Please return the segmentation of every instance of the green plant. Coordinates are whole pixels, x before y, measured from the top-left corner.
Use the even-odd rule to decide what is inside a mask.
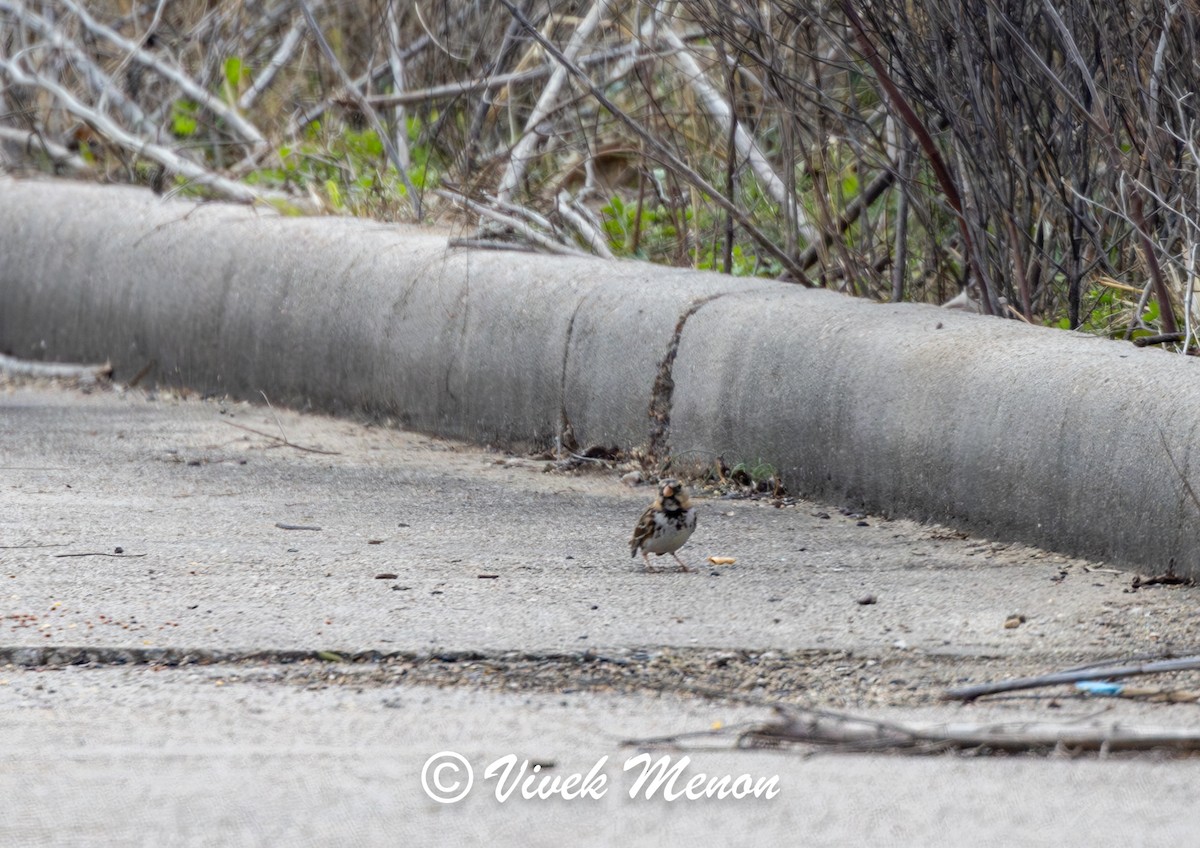
[[[277,150],[276,164],[255,170],[247,178],[247,182],[274,187],[297,187],[320,195],[331,210],[341,213],[386,218],[401,215],[407,190],[397,171],[386,158],[382,141],[373,129],[356,130],[346,125],[331,130],[314,121],[308,128],[303,141],[294,145],[283,145]],[[418,143],[422,124],[415,117],[407,121],[411,160],[408,175],[415,188],[422,190],[437,185],[441,175],[430,165],[429,150]]]
[[[777,468],[760,457],[752,462],[747,461],[739,462],[730,468],[730,476],[735,478],[741,475],[747,476],[754,485],[772,479],[778,480],[778,472]]]
[[[674,244],[678,233],[673,217],[656,202],[643,204],[640,209],[635,202],[628,202],[615,193],[600,211],[603,218],[603,225],[613,251],[620,255],[641,258],[647,258],[660,251],[665,244]]]
[[[198,129],[198,123],[197,114],[200,108],[196,103],[188,100],[178,99],[172,103],[171,120],[172,132],[174,136],[180,139],[188,139],[195,135]]]
[[[1128,336],[1134,338],[1154,334],[1147,326],[1152,326],[1160,319],[1160,308],[1156,301],[1149,301],[1143,308],[1140,316],[1135,316],[1134,311],[1137,307],[1137,300],[1129,298],[1133,291],[1125,292],[1125,286],[1095,284],[1090,286],[1081,298],[1081,322],[1077,329],[1083,332],[1115,338]],[[1069,317],[1064,316],[1048,323],[1052,327],[1071,330]]]
[[[223,67],[225,100],[230,103],[235,103],[244,84],[250,80],[250,75],[243,61],[237,57],[230,57],[225,60]]]

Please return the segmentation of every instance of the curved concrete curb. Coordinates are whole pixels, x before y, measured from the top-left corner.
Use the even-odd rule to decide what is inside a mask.
[[[1200,508],[1191,502],[1163,447],[1190,476],[1200,385],[1196,363],[1161,352],[917,305],[880,305],[797,287],[643,265],[447,248],[444,239],[415,229],[342,219],[288,219],[239,207],[166,202],[136,189],[4,180],[0,182],[0,348],[22,357],[110,361],[125,379],[153,360],[159,381],[314,407],[389,415],[409,427],[485,442],[546,444],[569,429],[581,444],[616,443],[703,462],[720,453],[730,460],[763,458],[778,467],[793,489],[887,513],[903,514],[1153,571],[1200,575]]]

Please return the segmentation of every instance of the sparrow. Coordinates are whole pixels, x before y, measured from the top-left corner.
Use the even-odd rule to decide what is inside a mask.
[[[649,552],[660,556],[669,552],[679,564],[682,571],[690,571],[687,566],[675,553],[692,534],[696,526],[696,510],[691,505],[687,492],[677,480],[669,478],[660,481],[656,498],[642,515],[636,525],[630,543],[632,557],[641,551],[647,572],[652,570],[648,558]]]

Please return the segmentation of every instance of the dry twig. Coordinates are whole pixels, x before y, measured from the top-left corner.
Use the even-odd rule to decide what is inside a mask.
[[[341,65],[319,26],[308,3],[304,0],[296,0],[322,53],[341,81],[346,93],[364,113],[371,124],[404,185],[415,217],[419,222],[423,216],[421,199],[408,174],[405,161],[401,158],[392,138],[387,131],[374,108],[357,87],[354,81]]]
[[[109,117],[84,104],[62,85],[38,73],[25,71],[15,61],[0,58],[0,69],[7,73],[16,84],[38,87],[53,95],[65,109],[83,120],[112,142],[136,154],[151,159],[173,173],[177,173],[232,200],[250,203],[275,195],[260,191],[217,174],[180,155],[170,148],[150,142],[133,135],[118,125]]]
[[[795,281],[807,286],[812,285],[803,269],[798,266],[794,257],[784,251],[762,232],[738,205],[715,188],[697,171],[685,162],[666,145],[639,125],[637,121],[616,106],[582,70],[537,30],[520,9],[510,0],[500,0],[533,39],[537,41],[553,58],[577,77],[601,106],[645,142],[652,156],[667,164],[677,173],[727,211],[758,244],[791,272]]]
[[[40,149],[54,161],[56,167],[62,167],[78,173],[85,173],[93,170],[91,165],[82,158],[65,147],[47,138],[44,133],[36,130],[24,130],[0,126],[0,140],[11,141],[20,144],[30,151]]]
[[[558,98],[560,90],[567,80],[568,68],[607,13],[611,0],[595,0],[588,13],[578,24],[567,44],[560,53],[561,58],[555,67],[524,127],[524,131],[513,148],[508,165],[501,179],[497,193],[499,199],[506,202],[511,200],[516,189],[521,183],[536,146],[540,141],[541,131],[539,126],[548,117]]]
[[[968,701],[987,695],[1067,684],[1083,681],[1126,677],[1168,672],[1200,669],[1200,656],[1189,656],[1159,661],[1133,664],[1100,666],[1092,668],[1071,670],[951,689],[942,694],[941,700],[961,700]]]
[[[309,447],[291,442],[287,438],[268,433],[225,419],[220,419],[227,425],[270,439],[278,443],[282,446],[288,447],[305,452],[326,455],[341,455],[336,451],[331,451]]]
[[[780,719],[743,733],[739,739],[739,747],[777,747],[781,744],[815,744],[850,751],[895,751],[913,753],[930,753],[948,750],[1003,751],[1009,752],[1088,751],[1101,752],[1167,750],[1182,752],[1200,751],[1200,730],[1192,728],[1141,728],[1115,722],[1107,723],[1097,722],[1062,724],[1034,722],[972,723],[967,722],[939,723],[882,722],[853,716],[777,707]]]
[[[114,30],[98,21],[74,0],[59,0],[62,4],[72,11],[90,32],[110,42],[126,52],[127,56],[150,68],[176,85],[190,97],[223,120],[233,129],[256,148],[265,148],[268,143],[261,132],[233,108],[229,106],[198,84],[179,68],[145,49],[140,45],[125,38]]]
[[[504,227],[509,228],[517,235],[553,253],[581,257],[586,257],[590,255],[547,236],[519,218],[498,211],[490,207],[459,194],[443,190],[436,190],[434,194],[452,201]]]
[[[95,364],[80,364],[49,362],[26,360],[0,354],[0,371],[11,375],[47,379],[72,379],[92,382],[110,379],[113,372],[111,363]]]

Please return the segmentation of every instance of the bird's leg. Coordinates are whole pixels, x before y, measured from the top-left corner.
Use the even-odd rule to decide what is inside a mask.
[[[671,554],[678,563],[680,567],[680,571],[685,572],[689,572],[692,570],[673,552]]]
[[[644,564],[643,570],[646,572],[651,572],[654,570],[651,566],[648,557],[648,552],[644,550],[640,553],[642,553]]]

